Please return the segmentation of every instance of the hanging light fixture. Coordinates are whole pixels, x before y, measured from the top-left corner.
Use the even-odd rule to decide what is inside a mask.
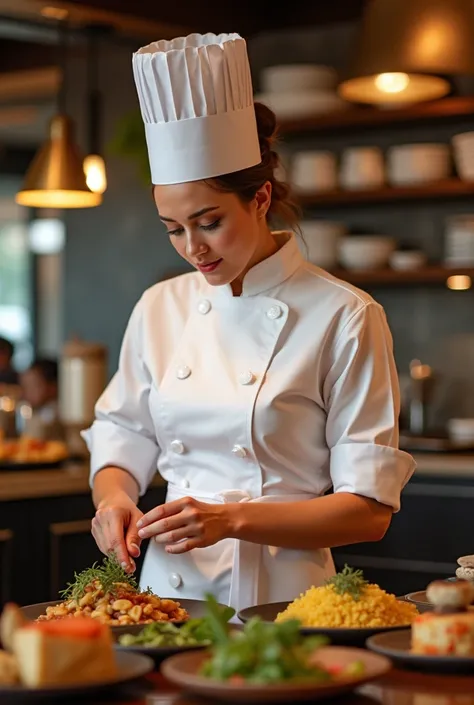
[[[449,75],[474,74],[474,43],[472,39],[472,28],[474,24],[474,2],[470,0],[368,0],[367,9],[364,13],[355,56],[347,76],[339,85],[339,94],[347,101],[374,104],[394,104],[419,102],[440,98],[450,92]]]
[[[88,82],[87,109],[88,139],[88,154],[84,160],[83,167],[86,177],[86,182],[90,190],[100,194],[104,193],[107,187],[106,167],[103,157],[100,152],[101,101],[101,95],[98,87],[99,83],[98,75],[99,69],[99,39],[108,29],[98,25],[87,28],[87,32],[89,37],[88,46],[87,68]]]
[[[27,172],[22,188],[16,195],[16,202],[21,205],[39,208],[82,208],[98,206],[102,200],[101,195],[91,191],[87,184],[83,168],[83,158],[74,140],[74,124],[64,111],[66,62],[66,31],[60,27],[60,38],[62,81],[57,100],[57,111],[50,123],[49,138],[35,156]]]

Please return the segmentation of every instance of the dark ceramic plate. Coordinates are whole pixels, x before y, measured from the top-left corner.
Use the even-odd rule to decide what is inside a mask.
[[[346,678],[328,683],[313,682],[297,683],[287,682],[269,685],[243,684],[236,685],[232,683],[219,681],[200,675],[199,671],[208,655],[205,651],[179,654],[168,659],[161,665],[161,672],[167,679],[186,691],[203,697],[220,699],[232,702],[283,702],[312,701],[351,691],[366,683],[382,676],[392,668],[388,659],[365,650],[340,647],[323,647],[318,652],[318,661],[324,666],[330,667],[335,665],[344,666],[359,660],[366,666],[363,676]]]
[[[118,669],[118,674],[115,679],[89,684],[76,683],[72,685],[32,689],[21,686],[6,686],[0,685],[0,702],[13,703],[16,699],[24,703],[28,700],[60,698],[65,702],[67,697],[80,696],[86,697],[88,702],[96,693],[116,687],[125,683],[142,677],[151,672],[154,668],[153,660],[140,654],[117,652],[116,657]]]
[[[456,674],[463,673],[474,674],[474,657],[440,656],[433,656],[413,654],[410,650],[411,630],[407,629],[401,631],[380,633],[368,639],[366,644],[369,649],[390,659],[395,665],[413,670],[418,670]]]
[[[206,648],[206,645],[184,646],[174,646],[150,647],[143,645],[122,646],[118,642],[118,634],[117,636],[115,648],[118,652],[127,653],[132,652],[145,655],[153,660],[155,666],[158,666],[167,658],[183,652],[198,651]]]
[[[120,651],[141,653],[152,658],[157,666],[161,664],[165,659],[179,653],[200,650],[207,648],[208,644],[204,644],[191,646],[173,646],[153,647],[137,644],[138,645],[124,646],[120,645],[118,640],[122,634],[114,634],[115,648]],[[230,626],[233,631],[242,630],[243,625],[231,624]],[[126,633],[130,634],[132,632],[128,631]]]
[[[319,634],[328,637],[331,643],[337,645],[363,645],[368,638],[372,635],[387,631],[387,627],[371,628],[329,628],[303,627],[301,630],[303,634],[312,635]],[[278,613],[283,611],[288,606],[289,602],[279,602],[262,605],[252,607],[241,610],[237,615],[241,621],[246,622],[253,617],[258,616],[264,621],[273,623]],[[392,631],[405,629],[408,625],[390,628],[391,632]]]
[[[187,610],[191,618],[202,618],[206,613],[206,602],[202,601],[187,599],[179,599],[178,601],[181,607]],[[35,620],[41,615],[45,614],[47,607],[57,605],[61,600],[49,602],[40,603],[33,605],[22,607],[22,610],[27,618],[31,620]],[[128,634],[138,634],[143,628],[145,624],[137,624],[135,625],[115,626],[110,628],[115,635]],[[175,624],[181,624],[184,622],[175,622]],[[165,599],[176,599],[174,598],[162,598]]]

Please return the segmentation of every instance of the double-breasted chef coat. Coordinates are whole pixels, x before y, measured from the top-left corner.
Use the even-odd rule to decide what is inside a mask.
[[[370,296],[305,261],[293,233],[277,233],[281,246],[277,253],[252,268],[245,277],[241,297],[232,296],[231,286],[211,287],[200,273],[192,273],[157,284],[145,292],[133,311],[123,341],[118,370],[96,405],[96,420],[84,434],[91,453],[91,485],[98,470],[111,464],[126,469],[136,480],[143,496],[157,470],[168,483],[167,501],[188,495],[204,502],[270,502],[305,501],[322,496],[328,489],[370,497],[399,511],[401,490],[415,469],[410,455],[398,450],[399,391],[390,335],[383,309]],[[260,603],[292,599],[334,573],[330,550],[292,550],[226,539],[213,546],[178,555],[167,555],[163,546],[150,541],[140,581],[161,596],[201,599],[207,591],[237,609]]]

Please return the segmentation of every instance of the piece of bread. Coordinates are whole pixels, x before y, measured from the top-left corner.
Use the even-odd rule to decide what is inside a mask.
[[[26,625],[28,622],[21,609],[15,604],[11,603],[7,603],[2,612],[0,619],[0,641],[6,651],[12,652],[13,646],[13,636],[17,629]]]
[[[16,685],[19,681],[19,671],[15,657],[11,654],[0,650],[0,685]]]
[[[118,674],[110,629],[95,620],[85,617],[77,618],[46,622],[35,622],[16,630],[13,639],[13,651],[17,661],[22,683],[29,687],[81,684],[113,679]]]
[[[435,580],[428,587],[426,593],[428,601],[437,607],[460,608],[464,608],[471,604],[474,597],[474,586],[468,581],[464,580],[460,580],[456,582],[451,582],[440,580]]]
[[[474,555],[469,555],[467,556],[463,556],[459,558],[458,558],[457,562],[459,566],[467,568],[474,568]]]
[[[427,655],[441,655],[474,656],[474,612],[462,612],[450,614],[437,614],[433,612],[428,612],[418,616],[412,624],[411,641],[411,651],[416,654]]]

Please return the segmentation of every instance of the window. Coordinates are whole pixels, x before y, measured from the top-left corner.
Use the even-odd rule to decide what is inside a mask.
[[[33,322],[33,292],[32,259],[29,248],[28,235],[28,222],[29,214],[27,210],[15,204],[14,196],[21,183],[16,178],[0,176],[0,335],[10,340],[15,346],[14,366],[20,370],[26,367],[32,360],[34,347]]]

